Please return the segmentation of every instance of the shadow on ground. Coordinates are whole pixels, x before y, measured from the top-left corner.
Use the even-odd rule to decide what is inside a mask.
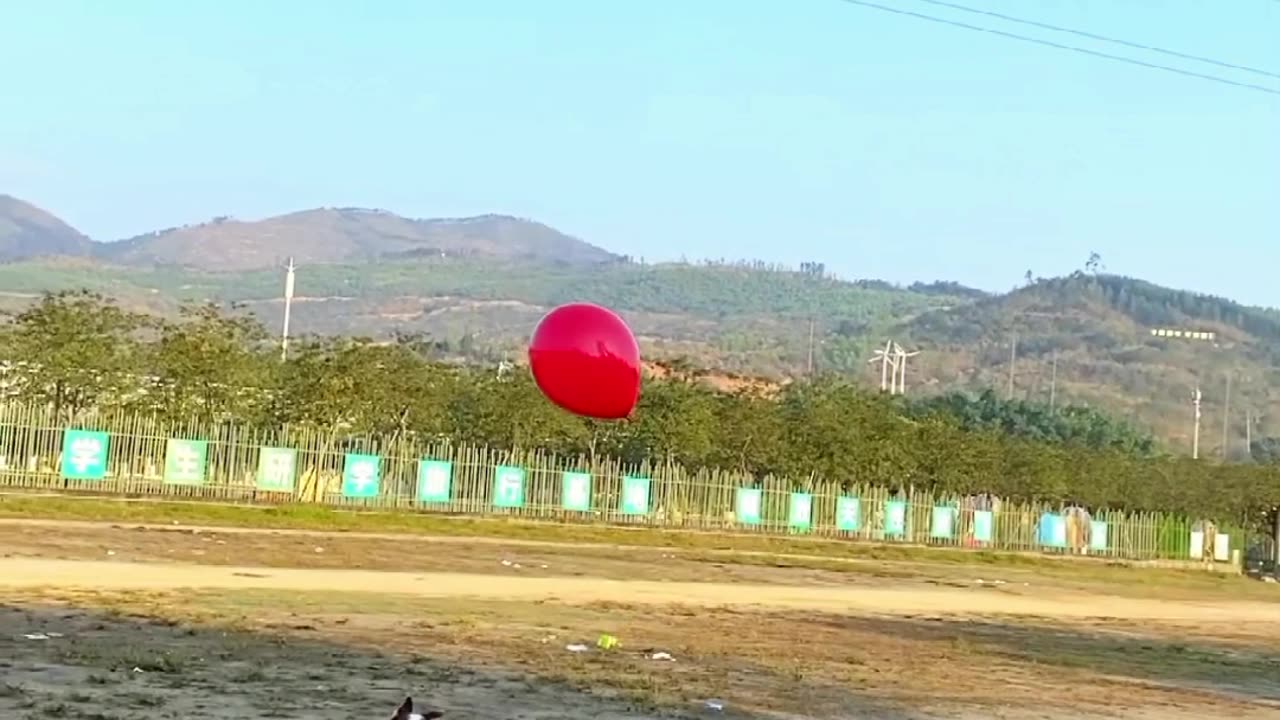
[[[762,616],[739,610],[646,609],[643,614],[607,604],[558,607],[468,601],[465,615],[441,601],[326,596],[318,609],[302,603],[282,606],[274,596],[236,594],[231,608],[219,608],[219,595],[192,592],[167,598],[158,606],[200,608],[220,617],[239,617],[235,629],[48,604],[0,605],[0,718],[107,720],[248,720],[259,718],[326,720],[383,720],[406,694],[446,712],[446,720],[564,720],[661,718],[921,720],[926,717],[970,718],[1173,717],[1176,708],[1210,717],[1280,708],[1280,652],[1237,631],[1233,640],[1215,638],[1203,627],[1197,637],[1157,635],[1153,628],[1112,622],[1067,626],[1050,622],[995,622],[942,618],[849,617],[803,613]],[[639,645],[611,653],[565,653],[561,643],[538,644],[547,631],[606,626],[610,618],[623,638],[660,643],[681,659],[678,663],[653,663]],[[718,712],[701,703],[705,692],[724,692],[737,700]],[[670,698],[675,705],[654,709],[644,698]],[[773,713],[749,715],[741,707],[770,707]],[[356,615],[344,603],[365,603]]]
[[[858,618],[826,616],[819,622],[847,630],[922,641],[947,641],[968,646],[988,657],[1002,657],[1021,664],[1085,671],[1099,680],[1205,693],[1231,699],[1274,705],[1280,713],[1280,651],[1260,637],[1254,645],[1189,637],[1155,637],[1138,626],[1099,622],[1091,627],[1025,623],[1005,623],[943,618]]]
[[[469,669],[421,658],[396,658],[394,653],[370,654],[332,644],[237,631],[223,631],[66,608],[0,607],[0,716],[7,719],[156,720],[163,718],[242,720],[253,718],[307,718],[311,720],[383,720],[408,693],[422,705],[446,710],[446,719],[579,719],[748,717],[740,714],[697,709],[679,713],[640,707],[621,698],[594,695],[526,676]]]

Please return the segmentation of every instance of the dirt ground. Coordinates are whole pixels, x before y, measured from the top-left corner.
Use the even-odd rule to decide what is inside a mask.
[[[725,717],[914,719],[919,718],[1280,718],[1280,588],[1244,580],[1126,569],[1002,568],[751,556],[657,548],[579,547],[545,543],[0,521],[0,718],[167,718],[385,718],[406,693],[453,718],[600,718]],[[594,646],[602,632],[619,638],[615,649]]]

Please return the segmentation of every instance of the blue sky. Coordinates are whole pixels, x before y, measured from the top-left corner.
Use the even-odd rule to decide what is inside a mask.
[[[999,291],[1014,286],[1028,269],[1045,276],[1071,272],[1097,250],[1108,270],[1280,307],[1280,96],[1258,93],[943,26],[832,0],[652,0],[643,3],[582,0],[384,0],[373,2],[213,0],[44,1],[6,4],[0,18],[0,189],[45,207],[99,240],[225,215],[252,218],[315,206],[369,206],[421,217],[497,212],[532,217],[608,248],[648,258],[752,257],[787,263],[816,259],[842,275],[900,281],[950,279]],[[963,4],[1280,72],[1280,3],[1275,0],[957,0]],[[1279,87],[1280,80],[1155,56],[906,0],[876,0],[881,4]]]

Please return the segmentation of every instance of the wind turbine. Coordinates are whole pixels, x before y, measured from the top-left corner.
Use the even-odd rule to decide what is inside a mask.
[[[898,362],[893,351],[893,345],[892,341],[887,341],[883,349],[877,349],[869,361],[869,365],[880,361],[881,367],[881,383],[880,388],[881,392],[891,391],[890,384],[890,370],[892,367],[893,375],[896,382]]]
[[[919,350],[907,352],[895,342],[892,342],[893,353],[896,359],[895,366],[895,386],[893,394],[905,394],[905,385],[907,358],[913,357],[920,354]]]

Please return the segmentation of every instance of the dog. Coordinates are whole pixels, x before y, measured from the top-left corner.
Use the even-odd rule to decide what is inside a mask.
[[[443,718],[443,712],[434,710],[430,710],[422,713],[415,712],[412,697],[407,697],[396,711],[390,720],[432,720]]]

